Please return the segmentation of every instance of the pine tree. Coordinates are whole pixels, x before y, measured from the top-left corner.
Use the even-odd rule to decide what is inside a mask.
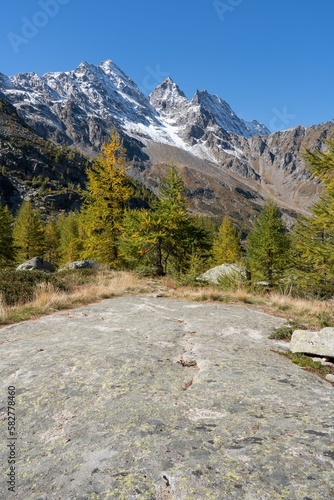
[[[110,142],[104,145],[102,152],[94,163],[87,171],[88,180],[87,185],[87,191],[84,195],[84,202],[81,217],[86,233],[84,245],[83,257],[94,258],[100,262],[116,265],[119,255],[119,239],[122,231],[125,206],[132,193],[126,174],[126,152],[122,145],[120,140],[116,133],[112,133]]]
[[[151,237],[155,240],[156,260],[156,268],[158,274],[163,274],[167,265],[167,261],[170,255],[175,255],[177,252],[177,248],[180,244],[180,232],[187,227],[189,220],[186,201],[184,194],[185,186],[182,178],[175,167],[171,166],[166,175],[162,180],[159,187],[159,191],[158,200],[153,204],[152,225]]]
[[[13,234],[15,246],[17,247],[17,260],[20,262],[39,256],[43,256],[45,244],[44,231],[44,227],[40,211],[38,209],[34,209],[30,201],[24,201],[21,206],[15,221]]]
[[[225,216],[221,225],[219,229],[219,233],[217,238],[215,238],[213,248],[213,260],[216,265],[220,265],[226,263],[236,263],[240,262],[242,256],[241,252],[240,241],[240,236],[237,230],[232,222],[228,216]]]
[[[334,139],[324,141],[327,147],[326,151],[322,151],[316,148],[313,152],[309,150],[303,155],[308,162],[309,169],[312,174],[313,175],[318,178],[321,179],[328,193],[333,193],[334,187]]]
[[[328,226],[322,222],[321,217],[318,218],[319,213],[317,207],[313,207],[313,213],[311,217],[300,217],[292,234],[292,256],[293,262],[292,283],[296,288],[299,293],[309,293],[319,295],[334,294],[334,230],[332,226]]]
[[[269,200],[265,205],[259,216],[255,222],[254,227],[248,236],[247,241],[247,266],[252,275],[253,281],[266,280],[272,284],[276,284],[282,276],[289,263],[289,257],[290,241],[285,224],[281,217],[280,211],[278,207],[273,201]]]
[[[122,239],[122,252],[126,263],[134,268],[143,258],[154,265],[156,274],[161,275],[166,273],[167,264],[170,260],[174,260],[174,268],[179,272],[184,271],[189,264],[189,257],[194,251],[207,249],[210,244],[204,241],[208,233],[188,214],[186,200],[184,194],[185,187],[181,176],[173,165],[162,180],[160,185],[158,198],[152,203],[152,210],[136,210],[128,211],[126,215],[124,231]]]
[[[10,212],[8,206],[3,206],[0,202],[0,268],[5,267],[13,263],[15,259],[15,251],[13,235],[13,225],[14,219]]]

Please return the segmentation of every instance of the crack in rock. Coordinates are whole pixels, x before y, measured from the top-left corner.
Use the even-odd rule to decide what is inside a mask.
[[[189,337],[194,335],[197,332],[189,330],[185,321],[181,320],[174,320],[184,325],[185,332],[181,344],[183,344],[183,351],[180,357],[176,362],[186,369],[186,378],[180,390],[187,391],[194,383],[194,379],[196,375],[200,370],[196,358],[195,348],[194,343],[190,342]]]

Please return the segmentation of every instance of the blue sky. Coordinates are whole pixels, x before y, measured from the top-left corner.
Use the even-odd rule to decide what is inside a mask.
[[[65,71],[73,69],[83,61],[99,64],[102,60],[111,59],[127,73],[147,94],[168,75],[172,77],[190,99],[197,89],[205,89],[224,98],[243,119],[257,119],[273,130],[289,128],[299,124],[310,125],[332,120],[334,116],[333,90],[334,0],[171,0],[167,1],[155,0],[21,0],[4,0],[1,8],[0,31],[0,71],[8,75],[31,71],[42,74],[48,71]]]

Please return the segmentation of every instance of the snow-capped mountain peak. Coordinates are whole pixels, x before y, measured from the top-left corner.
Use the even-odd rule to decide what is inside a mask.
[[[270,130],[255,120],[247,121],[237,116],[228,103],[216,95],[211,95],[207,90],[197,91],[191,101],[169,76],[147,97],[139,88],[114,62],[108,59],[99,65],[82,62],[74,71],[47,73],[42,76],[32,72],[9,77],[0,73],[0,96],[15,107],[22,121],[41,136],[57,143],[73,146],[90,156],[96,154],[114,129],[120,134],[132,162],[128,167],[135,179],[147,182],[147,186],[154,186],[155,174],[159,176],[165,165],[174,162],[184,167],[195,209],[208,210],[213,214],[229,209],[235,215],[241,207],[247,207],[259,196],[267,197],[273,195],[285,206],[305,209],[316,197],[318,188],[306,170],[300,153],[305,146],[310,148],[324,140],[332,129],[328,124],[308,130],[304,127],[268,135]]]
[[[126,86],[130,86],[135,88],[139,90],[139,89],[133,80],[126,75],[112,60],[108,59],[108,60],[101,62],[100,66],[99,66],[115,85],[115,86],[121,90]]]
[[[10,78],[0,75],[0,87],[24,119],[46,137],[69,144],[73,144],[85,152],[98,150],[102,141],[109,135],[111,129],[121,130],[129,137],[140,140],[144,144],[151,142],[167,144],[190,151],[196,156],[218,162],[221,148],[225,151],[234,151],[233,147],[221,143],[223,137],[225,142],[227,131],[247,138],[257,134],[269,133],[263,125],[242,121],[232,110],[228,104],[217,96],[210,95],[207,91],[197,92],[190,101],[176,83],[169,77],[154,89],[149,97],[142,92],[133,80],[124,73],[112,60],[108,59],[98,65],[82,62],[75,70],[64,72],[50,72],[40,76],[35,73],[19,74]],[[212,153],[214,148],[218,153]]]
[[[183,106],[189,102],[182,90],[179,87],[170,77],[167,77],[161,84],[156,87],[150,95],[150,101],[153,106],[157,109],[157,111],[163,115],[169,110],[167,109],[172,109],[178,106]]]
[[[178,95],[176,96],[186,97],[182,90],[179,87],[172,79],[171,77],[167,77],[161,84],[156,87],[155,91],[156,93],[159,89],[165,93],[167,97]]]
[[[248,122],[238,117],[226,101],[223,100],[216,95],[209,94],[206,90],[202,91],[197,91],[193,99],[193,102],[202,106],[207,111],[212,114],[217,124],[226,131],[231,132],[244,137],[249,138],[255,135],[269,135],[270,131],[265,126],[260,124],[256,121]]]

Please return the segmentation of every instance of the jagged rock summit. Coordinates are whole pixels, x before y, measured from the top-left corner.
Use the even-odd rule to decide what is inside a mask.
[[[129,135],[140,140],[145,139],[175,146],[187,147],[182,140],[187,134],[182,134],[180,117],[188,121],[189,115],[206,126],[210,120],[220,127],[248,138],[255,134],[265,135],[270,132],[262,125],[248,124],[236,116],[228,105],[216,96],[212,96],[205,91],[196,93],[191,102],[169,77],[153,91],[150,97],[144,95],[136,84],[112,60],[107,60],[98,65],[83,62],[74,71],[49,73],[40,76],[33,72],[10,77],[0,74],[0,85],[9,100],[16,106],[19,113],[34,128],[44,136],[57,141],[72,144],[84,151],[97,151],[100,147],[101,141],[112,127],[120,128]],[[177,123],[170,123],[174,115]]]
[[[261,124],[256,120],[251,121],[251,122],[240,119],[234,112],[226,101],[223,101],[218,95],[212,95],[205,90],[203,91],[197,91],[192,101],[199,104],[207,111],[211,113],[220,127],[228,131],[247,138],[251,137],[255,135],[265,136],[270,134],[270,130],[265,125]]]
[[[305,148],[324,147],[324,141],[333,129],[333,124],[327,123],[310,127],[298,127],[282,132],[271,133],[266,127],[255,120],[247,121],[237,116],[228,104],[221,98],[206,91],[197,91],[192,99],[188,99],[176,83],[169,77],[157,86],[149,96],[145,95],[134,82],[112,60],[107,60],[98,65],[83,62],[73,71],[49,73],[40,76],[32,72],[9,77],[0,73],[0,90],[16,109],[19,116],[38,135],[55,143],[77,148],[83,153],[92,156],[97,154],[113,128],[122,136],[131,165],[128,173],[154,191],[167,166],[174,163],[183,170],[193,211],[215,215],[226,213],[247,222],[269,196],[287,211],[307,213],[311,205],[318,199],[322,187],[308,173],[302,153]]]

